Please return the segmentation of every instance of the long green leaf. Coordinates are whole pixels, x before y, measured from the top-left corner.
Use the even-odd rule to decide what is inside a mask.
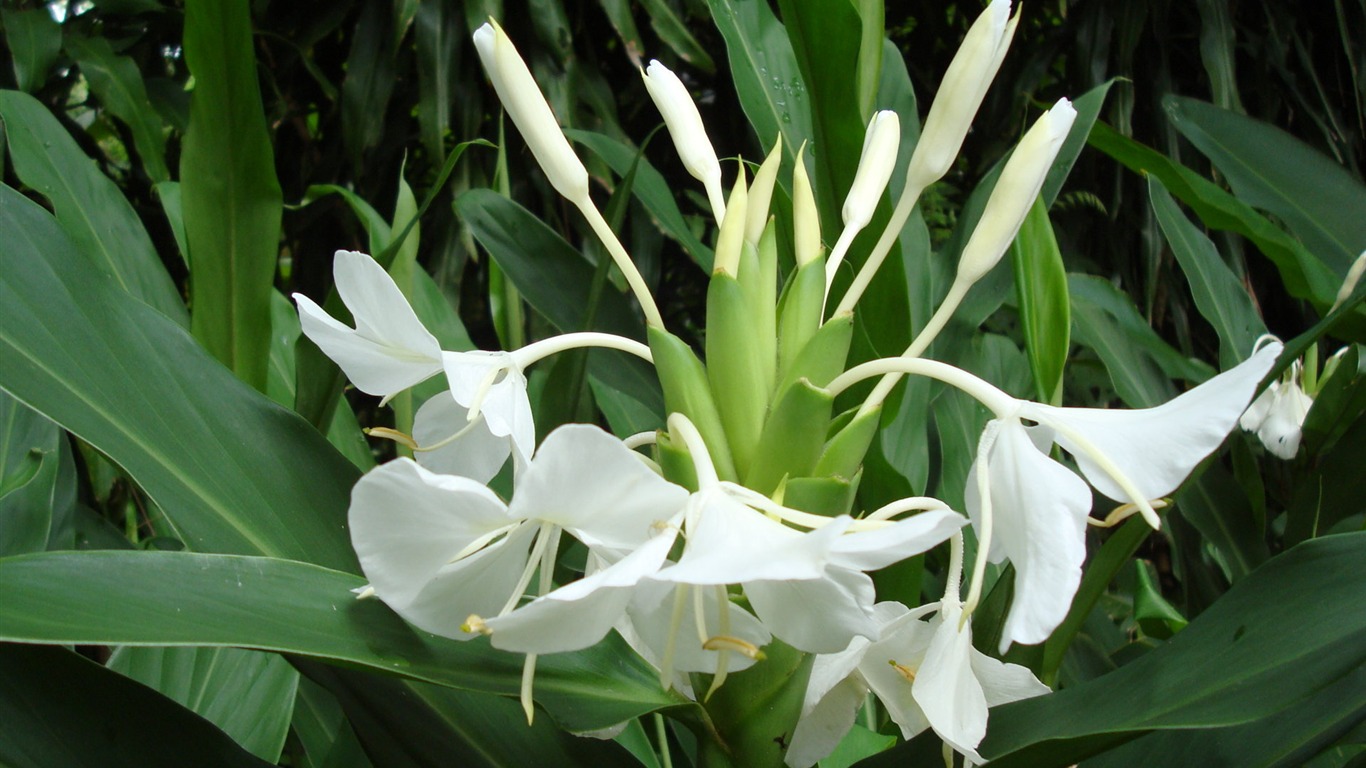
[[[40,551],[46,548],[52,523],[53,495],[58,476],[60,431],[53,423],[0,391],[0,556]]]
[[[1017,298],[1026,345],[1037,394],[1041,401],[1060,405],[1063,379],[1063,370],[1069,352],[1071,319],[1065,266],[1042,198],[1034,202],[1011,248]]]
[[[1213,243],[1180,212],[1170,194],[1155,176],[1149,176],[1149,195],[1160,226],[1189,283],[1195,303],[1202,316],[1213,325],[1221,343],[1221,363],[1227,368],[1251,355],[1255,340],[1267,330],[1241,282],[1223,261]]]
[[[144,169],[153,182],[169,181],[171,177],[165,159],[165,137],[163,133],[163,121],[150,102],[141,73],[131,58],[116,54],[105,37],[84,37],[72,35],[66,40],[66,48],[75,58],[95,95],[99,98],[104,109],[128,125]]]
[[[1341,279],[1366,244],[1366,218],[1360,215],[1360,201],[1366,198],[1366,185],[1332,160],[1270,124],[1192,98],[1168,97],[1163,104],[1173,125],[1219,168],[1238,197],[1253,207],[1260,208],[1280,217],[1317,257],[1330,267]]]
[[[266,761],[275,762],[279,759],[290,723],[299,673],[278,655],[232,648],[125,646],[115,650],[106,666],[157,691],[209,721],[231,736],[239,745]]]
[[[303,421],[237,381],[183,331],[159,313],[130,298],[105,276],[91,269],[48,213],[10,188],[0,186],[0,224],[10,244],[0,251],[0,387],[100,450],[121,467],[154,499],[192,550],[278,555],[354,571],[358,566],[346,536],[344,517],[356,470]]]
[[[40,7],[23,10],[7,6],[0,10],[0,19],[5,31],[5,40],[10,50],[13,70],[20,90],[33,93],[44,85],[48,73],[60,54],[62,33],[60,25],[54,20],[46,7]]]
[[[62,648],[0,644],[0,762],[13,768],[50,768],[54,766],[100,766],[110,768],[185,765],[210,765],[225,768],[264,768],[269,765],[240,748],[216,727],[163,696]]]
[[[0,582],[7,597],[0,609],[0,638],[19,642],[145,645],[213,645],[247,647],[294,654],[468,690],[515,695],[520,687],[522,656],[495,650],[484,641],[459,642],[412,629],[379,600],[356,600],[351,590],[364,586],[363,578],[304,563],[267,558],[168,552],[107,552],[45,553],[0,559]],[[617,638],[583,652],[542,656],[537,663],[536,698],[559,723],[572,730],[596,730],[654,710],[684,703],[660,688],[656,673]]]
[[[0,92],[0,116],[5,122],[5,133],[17,177],[50,200],[58,222],[96,269],[112,276],[122,288],[184,326],[188,323],[188,315],[179,294],[165,270],[141,221],[118,187],[95,166],[46,107],[33,98],[19,92]]]
[[[181,199],[189,253],[193,333],[210,352],[257,390],[265,390],[270,328],[269,303],[278,252],[282,209],[281,189],[275,175],[272,146],[263,111],[253,46],[251,22],[247,0],[198,0],[186,6],[183,44],[185,61],[196,83],[191,98],[189,126],[184,137],[180,163]]]
[[[1235,725],[1251,722],[1295,705],[1366,662],[1366,613],[1356,609],[1366,586],[1366,574],[1358,566],[1366,552],[1366,532],[1323,538],[1296,547],[1254,572],[1164,645],[1105,677],[1047,696],[995,709],[981,753],[1000,766],[1067,765],[1152,730]]]

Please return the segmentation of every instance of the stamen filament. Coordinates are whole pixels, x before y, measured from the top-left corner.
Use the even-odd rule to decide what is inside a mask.
[[[362,430],[366,435],[378,438],[391,440],[400,444],[414,451],[421,450],[415,440],[409,435],[398,430],[386,427],[374,427],[372,428],[366,428]]]
[[[505,366],[493,366],[484,376],[476,389],[468,409],[467,422],[474,422],[480,415],[482,404],[500,374],[506,371]]]
[[[916,671],[905,665],[899,663],[894,660],[888,660],[888,663],[909,683],[915,683]]]
[[[829,524],[838,518],[828,517],[786,507],[753,490],[729,481],[721,481],[720,485],[732,497],[776,519],[813,530]],[[848,532],[853,532],[882,529],[894,523],[884,520],[871,520],[865,519],[854,519],[847,529]]]
[[[537,654],[527,654],[524,661],[519,697],[522,708],[526,716],[528,726],[532,725],[534,716],[533,686]]]
[[[463,427],[453,434],[435,443],[425,446],[419,446],[414,443],[411,447],[414,452],[429,452],[437,450],[455,442],[471,432],[482,420],[482,413],[476,413],[473,418],[467,418],[467,423]]]
[[[897,515],[907,512],[937,510],[951,511],[951,507],[941,500],[931,497],[909,497],[889,503],[858,520],[864,522],[887,520]]]
[[[540,565],[541,559],[555,525],[551,523],[542,523],[535,542],[529,555],[527,564],[508,600],[499,613],[500,617],[509,613],[516,607],[528,586],[533,574]]]
[[[1153,530],[1160,530],[1161,522],[1153,506],[1132,481],[1111,459],[1088,439],[1064,423],[1053,420],[1044,420],[1040,419],[1041,423],[1045,423],[1059,434],[1067,438],[1113,480],[1128,495]]]
[[[524,522],[520,521],[503,526],[479,536],[454,555],[447,564],[455,563],[481,550],[489,543],[499,536],[521,526]]]
[[[703,700],[708,700],[713,693],[721,687],[727,677],[729,656],[732,649],[730,644],[724,642],[717,644],[718,637],[728,641],[744,642],[730,636],[730,621],[727,592],[724,585],[716,585],[714,589],[719,611],[718,620],[719,635],[705,640],[702,644],[704,649],[717,651],[717,666],[712,682]]]
[[[1102,520],[1087,517],[1087,524],[1093,527],[1102,528],[1110,528],[1115,526],[1127,519],[1139,511],[1138,507],[1130,502],[1116,507]],[[1165,508],[1169,506],[1169,501],[1165,499],[1150,500],[1150,504],[1154,510]]]
[[[763,651],[753,644],[740,638],[726,635],[719,635],[709,638],[703,645],[703,649],[721,652],[737,652],[753,660],[764,660],[766,656]]]
[[[670,624],[660,665],[660,679],[661,685],[666,691],[672,689],[674,659],[676,651],[677,638],[680,630],[684,610],[686,606],[687,592],[689,585],[681,584],[676,587],[674,593],[674,603],[671,614]]]

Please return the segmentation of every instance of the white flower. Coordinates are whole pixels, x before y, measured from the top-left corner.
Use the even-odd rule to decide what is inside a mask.
[[[929,622],[919,620],[934,604],[911,611],[899,603],[880,603],[874,608],[879,629],[872,639],[856,638],[842,652],[816,657],[802,713],[785,759],[792,768],[806,768],[830,753],[850,727],[870,688],[909,740],[929,726],[951,747],[977,763],[983,762],[975,750],[986,733],[989,707],[1047,693],[1048,689],[1025,667],[1000,662],[972,648],[970,622],[960,622],[961,606],[956,600],[946,599]]]
[[[1159,523],[1149,501],[1170,494],[1208,454],[1217,448],[1236,424],[1256,388],[1283,348],[1278,342],[1267,345],[1245,362],[1160,406],[1136,410],[1064,408],[1020,401],[1013,414],[990,422],[965,490],[968,512],[981,535],[984,501],[991,504],[990,558],[996,562],[1009,558],[1016,568],[1015,594],[1001,639],[1002,652],[1012,641],[1030,644],[1043,642],[1064,617],[1079,583],[1085,553],[1084,532],[1092,496],[1081,479],[1047,455],[1054,442],[1070,453],[1088,482],[1108,498],[1135,504],[1155,528]],[[1025,427],[1022,420],[1037,421],[1037,426]],[[977,477],[985,464],[985,478]]]
[[[376,594],[408,621],[427,631],[463,640],[474,635],[463,627],[470,616],[491,617],[507,614],[517,606],[537,566],[552,564],[560,530],[567,532],[590,548],[614,559],[629,551],[638,561],[649,557],[658,540],[659,522],[673,518],[689,496],[685,490],[658,477],[616,439],[594,426],[568,425],[552,432],[517,480],[511,504],[505,504],[487,488],[468,478],[437,475],[404,458],[391,462],[365,475],[353,490],[349,516],[353,545]],[[539,630],[570,634],[570,626]]]
[[[641,73],[648,92],[660,112],[685,168],[692,176],[703,183],[718,224],[724,220],[726,208],[723,196],[720,165],[713,146],[708,137],[697,108],[685,86],[673,72],[655,59]]]
[[[419,449],[414,451],[414,457],[423,468],[438,474],[455,475],[469,478],[481,483],[487,483],[500,471],[510,454],[513,442],[510,436],[494,435],[486,419],[477,418],[473,423],[468,420],[469,409],[459,404],[448,390],[429,398],[415,413],[412,437]],[[524,464],[530,457],[518,450],[519,462]]]
[[[1285,460],[1293,459],[1296,455],[1301,441],[1303,424],[1314,401],[1299,385],[1299,363],[1295,362],[1288,380],[1272,382],[1245,411],[1239,422],[1243,430],[1255,432],[1262,443],[1273,455]]]
[[[387,398],[421,382],[442,371],[442,351],[438,341],[423,325],[391,277],[374,259],[363,253],[338,250],[334,257],[334,280],[339,296],[353,315],[356,327],[351,328],[334,319],[308,297],[298,293],[292,294],[298,306],[303,333],[340,367],[356,387],[365,392]]]
[[[490,20],[473,33],[473,40],[483,65],[508,115],[517,127],[552,185],[565,198],[577,204],[589,198],[588,176],[585,168],[570,146],[535,80],[510,39],[495,21]]]
[[[881,110],[874,115],[868,125],[857,171],[842,209],[842,218],[846,227],[861,229],[870,222],[891,176],[896,160],[900,139],[899,116],[892,110]]]

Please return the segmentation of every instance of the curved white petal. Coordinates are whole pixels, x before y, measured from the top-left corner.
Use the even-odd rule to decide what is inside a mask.
[[[903,671],[917,675],[935,632],[931,624],[921,621],[910,621],[901,624],[867,649],[858,670],[893,719],[900,727],[904,738],[909,740],[927,728],[929,724],[919,703],[913,694],[913,681],[904,676]]]
[[[716,585],[766,580],[796,580],[820,578],[824,573],[830,547],[852,521],[847,517],[837,518],[825,526],[807,533],[802,533],[773,520],[730,497],[721,489],[706,489],[692,496],[688,513],[687,544],[677,565],[662,570],[657,579],[682,583]]]
[[[1080,581],[1085,554],[1085,527],[1091,504],[1091,493],[1081,478],[1040,451],[1017,420],[1004,421],[989,456],[989,476],[993,516],[992,542],[1013,562],[1017,573],[1013,600],[1003,632],[1001,650],[1005,650],[1011,641],[1034,644],[1044,641],[1065,616]],[[969,514],[980,532],[980,504],[974,491],[966,495]]]
[[[509,438],[493,435],[489,430],[486,421],[480,420],[472,425],[468,422],[466,409],[457,403],[448,391],[442,391],[426,401],[414,416],[413,438],[419,446],[435,445],[468,428],[467,432],[458,439],[434,450],[415,452],[414,456],[421,466],[436,473],[466,477],[485,484],[496,475],[505,463],[512,449]]]
[[[1254,432],[1258,430],[1266,418],[1280,386],[1279,381],[1272,381],[1265,390],[1253,400],[1239,420],[1240,427],[1245,430]]]
[[[927,510],[883,528],[843,534],[831,546],[830,564],[861,571],[877,570],[911,556],[925,552],[946,540],[969,522],[964,516],[950,510]]]
[[[1258,438],[1273,455],[1286,460],[1293,459],[1297,453],[1302,436],[1303,424],[1314,400],[1302,390],[1297,382],[1292,381],[1278,388],[1263,420],[1256,429]]]
[[[1038,680],[1028,668],[1014,664],[1005,663],[974,650],[971,656],[972,671],[983,688],[988,708],[1007,703],[1050,693],[1051,689]]]
[[[743,589],[756,614],[772,634],[797,649],[813,653],[833,653],[845,649],[855,635],[870,636],[876,634],[877,626],[871,614],[875,593],[871,579],[865,573],[832,567],[823,578],[800,580],[785,580],[746,582]]]
[[[460,405],[470,408],[483,393],[478,405],[493,435],[512,438],[513,447],[524,461],[530,458],[535,448],[535,428],[526,387],[526,380],[510,352],[476,350],[465,352],[444,352],[441,358],[452,396]]]
[[[504,538],[459,561],[443,567],[434,578],[425,584],[411,602],[398,606],[377,589],[377,594],[407,621],[429,632],[459,640],[470,639],[478,635],[465,632],[461,627],[469,615],[489,616],[499,612],[511,597],[528,562],[529,550],[539,526],[521,525],[514,529]]]
[[[669,530],[648,541],[625,557],[604,569],[555,590],[503,616],[485,620],[495,648],[522,653],[554,653],[583,649],[600,641],[621,617],[630,602],[633,589],[641,580],[657,571],[666,559],[676,534]]]
[[[961,608],[947,603],[934,623],[934,633],[912,687],[914,697],[931,726],[940,737],[957,751],[980,763],[975,749],[986,733],[988,706],[983,688],[973,672],[970,622],[960,625]]]
[[[423,381],[441,370],[441,351],[439,343],[422,324],[392,279],[369,255],[339,250],[334,257],[335,282],[339,295],[354,317],[356,328],[351,328],[333,318],[314,302],[301,294],[293,294],[299,310],[302,331],[330,358],[339,365],[356,387],[370,394],[389,396]]]
[[[677,516],[690,496],[685,489],[658,476],[618,439],[592,425],[572,424],[558,428],[546,437],[530,464],[519,477],[511,507],[515,515],[555,523],[591,547],[620,551],[632,550],[656,535],[658,526]]]
[[[867,685],[859,677],[842,677],[809,709],[804,712],[795,729],[783,761],[792,768],[808,768],[832,753],[853,725],[868,691]],[[816,664],[820,664],[822,657],[818,657]]]
[[[722,604],[715,587],[698,587],[645,580],[636,588],[628,611],[630,628],[641,645],[636,647],[640,654],[657,667],[661,664],[673,623],[673,613],[678,590],[685,590],[673,650],[672,667],[676,673],[698,672],[711,673],[716,671],[719,652],[704,649],[697,629],[694,590],[701,589],[706,631],[709,637],[720,634]],[[754,616],[726,599],[724,604],[728,619],[728,635],[761,648],[771,642],[773,636]],[[729,672],[740,671],[754,665],[755,661],[742,654],[731,652],[727,664]]]
[[[1101,493],[1117,501],[1132,501],[1092,454],[1091,446],[1100,452],[1131,480],[1147,501],[1172,493],[1197,465],[1222,443],[1244,412],[1259,382],[1265,377],[1284,347],[1278,342],[1269,343],[1244,362],[1168,402],[1153,408],[1135,410],[1062,408],[1027,402],[1021,407],[1020,415],[1055,427],[1057,443],[1073,455],[1085,477]],[[1080,435],[1090,446],[1081,445],[1069,433]]]
[[[414,601],[417,595],[453,558],[479,539],[514,523],[502,501],[484,486],[466,478],[433,474],[406,457],[381,466],[363,476],[353,488],[348,518],[352,540],[363,570],[380,597],[394,607]]]

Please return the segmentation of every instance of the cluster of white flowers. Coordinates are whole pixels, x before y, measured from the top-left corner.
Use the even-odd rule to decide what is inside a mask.
[[[1076,113],[1063,99],[1029,131],[1006,166],[964,256],[949,296],[904,355],[844,369],[847,334],[830,374],[818,380],[798,376],[804,346],[848,318],[923,190],[946,172],[1003,57],[1015,27],[1008,0],[995,0],[972,27],[929,114],[892,221],[833,312],[823,311],[834,269],[884,193],[897,152],[898,117],[879,112],[869,125],[860,169],[842,210],[846,229],[825,261],[807,174],[799,158],[792,181],[798,271],[814,268],[810,319],[799,295],[786,297],[780,319],[767,307],[763,360],[739,357],[769,401],[716,408],[705,391],[671,410],[665,430],[621,440],[592,425],[564,425],[537,443],[523,370],[548,355],[575,347],[607,347],[654,362],[661,355],[662,321],[639,274],[592,202],[585,173],[510,40],[494,23],[480,28],[474,40],[505,107],[556,189],[582,211],[621,268],[651,327],[651,345],[600,333],[565,334],[509,352],[443,352],[381,266],[362,253],[337,252],[335,287],[356,321],[353,329],[296,294],[304,331],[361,390],[385,399],[443,372],[449,388],[417,410],[411,436],[387,431],[415,452],[367,473],[353,490],[350,521],[353,542],[375,595],[420,629],[462,640],[486,635],[496,648],[528,654],[522,692],[529,716],[535,655],[587,648],[615,629],[660,672],[661,685],[704,699],[732,673],[760,663],[773,640],[818,656],[786,761],[799,768],[828,755],[848,729],[870,689],[909,738],[928,727],[971,761],[986,731],[988,706],[1048,692],[1027,669],[995,660],[972,649],[970,619],[979,600],[987,561],[1013,563],[1018,579],[1000,645],[1042,643],[1063,620],[1080,581],[1093,488],[1160,525],[1152,501],[1171,492],[1227,436],[1281,349],[1272,342],[1236,368],[1157,408],[1137,411],[1061,408],[1016,399],[968,372],[920,356],[970,287],[999,261],[1036,196]],[[928,376],[964,391],[992,411],[966,489],[967,517],[932,498],[906,498],[867,514],[814,514],[784,505],[785,475],[757,490],[736,482],[775,448],[757,438],[785,391],[801,386],[827,408],[847,388],[870,377],[883,378],[845,429],[867,422],[902,375]],[[703,181],[720,230],[714,280],[754,284],[754,253],[772,242],[768,206],[781,154],[775,149],[746,190],[743,174],[729,200],[723,200],[720,166],[687,91],[672,73],[655,61],[643,74],[689,172]],[[948,541],[952,556],[942,600],[917,607],[876,601],[869,573]],[[558,552],[566,533],[587,551],[582,578],[557,583]],[[638,449],[656,443],[688,458],[683,476],[666,474]],[[487,486],[512,456],[513,492],[507,502]],[[981,545],[971,569],[964,563],[962,529],[970,522]],[[1054,444],[1071,454],[1082,476],[1051,457]],[[713,369],[710,392],[725,391],[733,380]],[[666,398],[680,389],[659,362]]]

